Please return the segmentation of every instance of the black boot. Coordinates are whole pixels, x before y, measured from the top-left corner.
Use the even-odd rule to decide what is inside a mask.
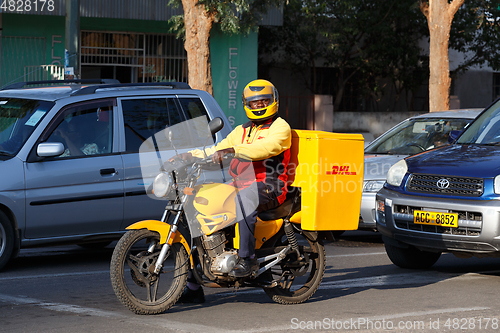
[[[239,278],[249,276],[253,271],[257,271],[259,269],[259,265],[257,261],[257,259],[243,258],[239,258],[238,262],[235,266],[228,274],[231,276]]]
[[[194,290],[191,289],[186,286],[179,300],[178,299],[178,303],[196,303],[200,304],[205,302],[205,299],[203,289],[201,286],[198,289]]]

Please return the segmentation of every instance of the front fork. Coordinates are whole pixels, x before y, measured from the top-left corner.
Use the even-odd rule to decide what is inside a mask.
[[[180,220],[185,202],[187,201],[188,195],[184,195],[179,208],[177,211],[168,234],[167,239],[161,250],[154,268],[154,273],[158,275],[161,271],[171,245],[175,237],[176,232],[178,228],[178,224]],[[168,210],[165,210],[163,215],[160,222],[165,222],[166,220]],[[153,250],[155,245],[152,245],[149,250],[151,253]]]

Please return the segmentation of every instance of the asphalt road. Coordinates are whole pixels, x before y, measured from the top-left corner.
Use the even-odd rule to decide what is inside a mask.
[[[0,332],[136,332],[140,331],[155,332],[329,332],[334,331],[351,332],[460,332],[500,332],[500,308],[497,289],[500,282],[499,259],[459,259],[449,254],[443,255],[432,269],[420,271],[401,269],[393,265],[387,257],[379,236],[375,233],[347,232],[338,242],[326,244],[327,268],[321,287],[309,301],[303,304],[286,306],[273,303],[261,289],[205,289],[207,302],[202,305],[176,305],[166,313],[154,316],[138,316],[125,309],[114,295],[109,278],[109,264],[113,244],[102,250],[87,250],[75,246],[53,247],[23,250],[19,258],[0,273]]]

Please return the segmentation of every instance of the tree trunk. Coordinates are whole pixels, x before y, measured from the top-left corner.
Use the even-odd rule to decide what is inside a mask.
[[[449,37],[452,21],[455,14],[458,9],[464,2],[464,0],[454,0],[448,4],[448,0],[429,0],[421,2],[421,9],[427,19],[430,35],[430,47],[429,60],[430,64],[429,93],[429,109],[431,112],[449,110],[449,97],[451,82],[449,71],[449,55],[448,51]]]
[[[210,46],[209,42],[210,36],[210,32],[214,22],[214,16],[205,10],[205,5],[197,5],[198,0],[182,0],[184,15],[184,19],[186,34],[186,38],[184,46],[187,53],[188,79],[189,85],[194,89],[204,90],[213,95],[213,86],[211,70],[210,55]]]

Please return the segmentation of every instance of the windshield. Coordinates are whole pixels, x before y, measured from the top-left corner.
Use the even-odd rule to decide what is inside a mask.
[[[472,121],[472,119],[454,118],[438,118],[429,117],[425,118],[408,119],[382,135],[379,139],[365,149],[365,153],[378,154],[392,154],[411,155],[435,148],[448,143],[448,138],[450,130],[461,130]]]
[[[498,101],[478,117],[476,121],[461,135],[457,141],[460,144],[471,144],[494,145],[500,144],[500,99]]]
[[[0,98],[0,154],[3,156],[15,156],[41,120],[47,112],[51,109],[54,104],[53,102],[35,100],[12,98]]]
[[[255,175],[251,163],[240,162],[245,166],[239,177],[241,183],[231,181],[233,180],[224,170],[232,160],[228,160],[221,164],[215,164],[202,170],[197,179],[197,185],[195,189],[196,200],[187,203],[184,208],[184,216],[189,226],[192,237],[197,237],[203,234],[211,233],[236,223],[235,196],[239,189],[248,187],[244,180],[251,176],[254,181]],[[152,191],[152,184],[160,172],[160,168],[175,155],[190,152],[200,158],[204,156],[203,147],[212,147],[215,143],[209,129],[206,115],[172,125],[157,132],[143,142],[139,150],[139,155],[143,180],[146,192],[150,198],[158,199]],[[171,166],[176,169],[175,177],[163,176],[165,186],[169,189],[161,199],[176,200],[178,193],[182,194],[187,184],[188,171],[193,170],[188,167],[191,163],[187,162]],[[248,197],[244,203],[245,207],[244,212],[252,213],[255,209],[251,209],[247,207],[255,208],[259,198]],[[256,190],[257,184],[253,181],[251,187]]]

